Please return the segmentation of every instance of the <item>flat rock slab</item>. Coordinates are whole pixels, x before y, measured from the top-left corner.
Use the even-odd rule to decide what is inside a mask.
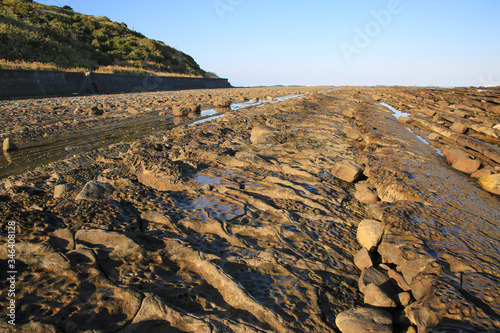
[[[389,312],[379,309],[359,307],[340,313],[337,317],[335,322],[339,330],[343,333],[393,333],[393,320],[392,316]]]

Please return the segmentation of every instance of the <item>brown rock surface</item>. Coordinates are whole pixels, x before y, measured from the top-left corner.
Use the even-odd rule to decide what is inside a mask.
[[[69,135],[63,147],[67,157],[36,168],[29,162],[8,179],[0,181],[0,225],[7,236],[10,220],[16,223],[17,323],[21,330],[123,332],[159,331],[310,332],[333,332],[346,329],[340,313],[363,305],[363,292],[372,283],[398,303],[398,308],[386,316],[377,331],[390,330],[393,315],[423,331],[494,331],[500,329],[499,278],[499,198],[481,189],[469,176],[455,171],[435,150],[447,147],[468,152],[488,170],[495,170],[498,142],[491,124],[500,124],[499,116],[480,106],[500,97],[496,90],[387,87],[344,87],[313,94],[318,88],[277,87],[208,91],[170,92],[1,102],[0,113],[11,120],[0,123],[4,139],[7,135],[24,147],[37,140]],[[365,170],[382,201],[367,207],[355,198],[356,186],[331,172],[341,160]],[[242,101],[245,96],[283,96],[294,92],[307,94],[302,98],[217,114],[210,110],[215,99]],[[385,225],[383,239],[374,245],[372,257],[355,242],[358,222],[373,216]],[[220,117],[214,121],[183,119],[174,127],[170,106],[202,104],[201,117]],[[128,130],[125,137],[87,150],[72,138],[102,140],[101,131],[117,133]],[[380,310],[370,309],[347,322],[357,333],[370,328]],[[371,96],[382,96],[388,104],[412,115],[413,122],[402,126]],[[278,137],[263,144],[251,144],[252,129],[265,124],[277,130]],[[28,150],[5,154],[2,172],[19,167],[18,158],[35,152]],[[90,181],[107,185],[88,200],[73,200]],[[0,281],[0,329],[6,327],[7,280]],[[461,135],[448,128],[461,111],[467,116],[462,120],[471,130]],[[443,126],[436,127],[418,109],[437,109]],[[100,117],[90,117],[73,109],[88,110],[96,103],[106,110]],[[346,139],[345,124],[355,125],[364,141]],[[54,199],[55,186],[70,184],[76,189]],[[415,135],[427,137],[433,130],[443,138],[424,145]],[[8,237],[0,238],[0,258],[8,258]],[[129,106],[142,111],[134,116],[127,111]],[[361,278],[352,260],[363,269]],[[2,259],[0,265],[6,271],[8,261]]]

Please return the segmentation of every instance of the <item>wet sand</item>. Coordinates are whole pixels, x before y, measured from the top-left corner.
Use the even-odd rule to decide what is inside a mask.
[[[384,309],[390,318],[391,331],[500,331],[500,245],[500,197],[482,189],[472,175],[456,170],[441,154],[452,148],[468,153],[467,159],[481,162],[477,172],[497,174],[500,170],[495,154],[498,140],[493,125],[500,124],[500,92],[473,89],[375,88],[341,88],[320,92],[323,88],[283,88],[273,97],[302,92],[303,98],[225,113],[220,118],[197,124],[186,124],[143,138],[72,156],[18,176],[9,177],[0,183],[0,217],[2,232],[7,235],[8,220],[16,223],[16,326],[18,330],[69,332],[149,332],[153,331],[210,332],[338,332],[339,314],[361,307]],[[77,100],[83,104],[108,103],[115,108],[94,119],[94,124],[116,118],[171,114],[165,97],[151,97],[151,111],[142,111],[146,94],[88,97]],[[1,104],[8,113],[10,127],[29,122],[19,112],[40,101],[18,101]],[[14,330],[7,322],[8,282],[3,276],[0,285],[1,329]],[[367,250],[362,236],[367,219],[382,226],[380,237]],[[20,144],[37,141],[44,126],[39,131],[2,129]],[[188,93],[181,103],[209,104],[218,97],[210,92]],[[7,236],[0,243],[2,272],[7,272]],[[243,89],[242,97],[271,95],[272,90]],[[409,115],[408,120],[395,118],[383,102]],[[469,130],[459,135],[451,128],[459,117]],[[242,90],[236,90],[217,92],[229,99]],[[47,128],[53,128],[55,117],[46,116]],[[61,99],[58,103],[73,106],[73,99]],[[77,115],[66,112],[68,125]],[[137,115],[129,112],[128,107],[139,108]],[[120,99],[133,106],[119,106]],[[381,289],[384,297],[371,291]],[[346,323],[355,328],[355,320]]]

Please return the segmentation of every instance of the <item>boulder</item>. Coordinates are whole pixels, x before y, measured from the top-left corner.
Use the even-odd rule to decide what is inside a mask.
[[[358,164],[353,161],[349,160],[344,160],[339,162],[338,162],[333,166],[332,171],[332,175],[338,178],[348,182],[353,182],[357,181],[361,177],[363,173],[363,169]]]
[[[434,133],[429,134],[429,139],[433,141],[437,141],[441,138],[440,137],[437,133],[432,132]]]
[[[465,152],[461,150],[455,149],[451,149],[447,148],[442,151],[443,154],[446,158],[449,164],[450,163],[454,163],[457,159],[462,158],[469,158],[469,155]]]
[[[188,115],[199,115],[201,112],[201,105],[199,105],[191,104],[190,106],[189,104],[190,110],[190,111]]]
[[[455,169],[468,174],[472,174],[474,173],[480,168],[481,164],[478,160],[474,160],[468,157],[460,157],[453,162],[452,167]]]
[[[3,142],[3,151],[10,151],[17,150],[17,148],[13,141],[9,138],[5,138]]]
[[[397,307],[396,301],[382,289],[373,282],[366,287],[365,292],[364,303],[370,305],[377,307],[388,308],[393,308]]]
[[[363,247],[354,257],[354,262],[357,267],[362,271],[367,268],[373,266],[373,262],[371,257],[367,249]]]
[[[93,180],[86,183],[84,187],[81,191],[76,197],[75,200],[87,200],[91,201],[98,200],[105,200],[110,199],[114,189],[110,184],[97,181]]]
[[[213,106],[216,107],[226,107],[226,108],[231,106],[232,105],[232,101],[229,99],[219,98],[213,101]]]
[[[491,193],[495,194],[500,195],[500,174],[494,174],[496,175],[492,175],[484,176],[480,177],[478,181],[480,186],[485,190]]]
[[[358,227],[357,232],[357,239],[360,244],[369,251],[374,250],[378,245],[382,238],[384,231],[384,224],[380,222],[373,220],[368,219],[361,221]]]
[[[376,188],[372,185],[368,183],[359,183],[355,185],[356,189],[355,195],[354,195],[356,199],[365,204],[371,204],[376,202],[379,200]]]
[[[179,117],[183,117],[188,115],[191,111],[191,107],[189,106],[175,106],[172,108],[172,112],[174,116]]]
[[[460,123],[456,122],[449,128],[452,130],[461,134],[463,134],[467,132],[468,128],[464,125]]]
[[[379,309],[360,307],[352,309],[340,313],[337,317],[335,323],[338,329],[343,333],[393,333],[393,319],[391,314],[386,311]]]
[[[408,124],[412,122],[412,120],[408,117],[402,116],[397,119],[397,121],[398,123],[403,124]]]

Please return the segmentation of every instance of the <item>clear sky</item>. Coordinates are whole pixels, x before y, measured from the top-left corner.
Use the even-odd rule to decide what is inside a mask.
[[[162,41],[192,56],[202,68],[227,78],[235,86],[273,85],[279,84],[320,85],[415,85],[461,86],[500,85],[500,0],[440,0],[358,0],[348,1],[326,0],[159,0],[155,1],[105,0],[40,0],[41,3],[60,6],[69,5],[76,11],[97,16],[106,16],[114,21],[125,22],[128,26],[150,38]]]

